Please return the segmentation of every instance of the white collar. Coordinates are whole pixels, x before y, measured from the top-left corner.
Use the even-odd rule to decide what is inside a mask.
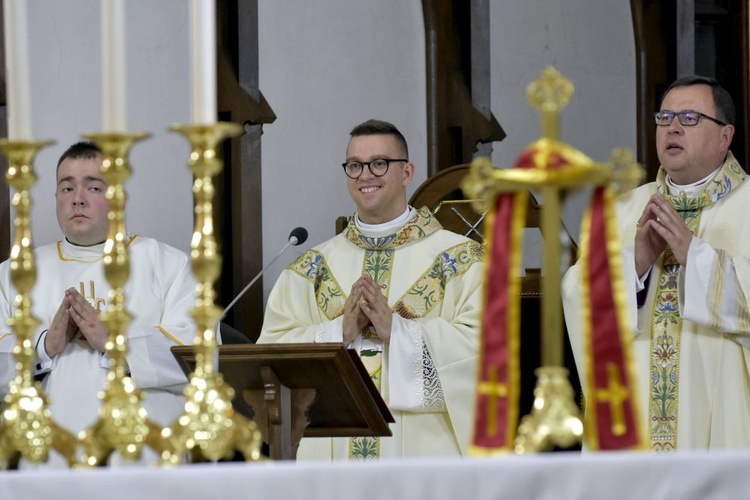
[[[413,207],[407,205],[406,210],[398,217],[390,221],[379,224],[368,224],[361,221],[358,215],[355,215],[355,224],[360,233],[367,237],[377,238],[390,235],[395,233],[402,227],[416,216],[417,212]]]
[[[719,166],[718,168],[702,179],[690,184],[683,185],[679,185],[672,181],[669,175],[666,176],[666,183],[668,187],[670,195],[673,196],[684,195],[692,197],[702,192],[708,182],[718,173],[722,166]]]
[[[89,246],[84,246],[76,245],[65,238],[60,242],[58,242],[58,250],[59,258],[64,261],[91,262],[96,262],[104,257],[104,248],[105,242]]]

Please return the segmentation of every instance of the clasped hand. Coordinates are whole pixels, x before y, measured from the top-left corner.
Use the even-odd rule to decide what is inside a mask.
[[[52,357],[60,353],[65,347],[80,332],[92,347],[100,352],[104,352],[108,336],[107,330],[99,319],[99,313],[75,288],[68,288],[47,332],[44,346],[48,356]]]
[[[351,343],[359,334],[364,327],[371,323],[376,334],[384,343],[388,343],[390,339],[392,322],[392,312],[380,287],[373,279],[367,276],[361,276],[354,284],[345,305],[343,324],[343,340],[345,345]]]
[[[642,276],[655,262],[668,245],[680,266],[685,266],[688,251],[693,235],[682,218],[666,199],[659,194],[653,194],[650,199],[637,223],[637,229],[634,248],[636,269],[638,276]]]

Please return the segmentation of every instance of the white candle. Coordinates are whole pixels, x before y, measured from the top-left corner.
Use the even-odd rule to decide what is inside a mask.
[[[216,57],[216,19],[215,0],[191,0],[190,6],[191,42],[191,76],[192,92],[191,96],[192,108],[192,123],[215,123],[217,119],[216,86],[216,74],[217,70]]]
[[[102,4],[101,17],[102,43],[103,91],[103,129],[107,131],[126,131],[126,82],[125,17],[125,0],[104,0]]]
[[[25,0],[4,0],[4,20],[6,63],[6,84],[8,127],[8,137],[12,140],[18,140],[31,139],[30,110],[30,98],[28,42],[27,5]]]

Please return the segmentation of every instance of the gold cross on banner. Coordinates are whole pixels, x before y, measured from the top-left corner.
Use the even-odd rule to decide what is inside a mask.
[[[497,398],[507,398],[508,394],[508,389],[506,384],[502,383],[498,383],[498,370],[497,366],[489,366],[489,380],[484,381],[479,384],[478,389],[478,394],[488,396],[487,413],[487,435],[492,436],[496,435],[498,431],[497,426],[497,412],[496,408]]]
[[[624,402],[628,400],[630,396],[630,392],[625,386],[621,384],[618,366],[614,363],[607,363],[607,389],[596,389],[595,397],[597,402],[608,402],[612,416],[612,430],[613,434],[619,436],[625,434],[626,430],[626,426],[624,416]]]

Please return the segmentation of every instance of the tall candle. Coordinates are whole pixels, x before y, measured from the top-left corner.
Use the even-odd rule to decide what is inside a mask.
[[[103,129],[107,131],[126,131],[126,82],[125,17],[125,0],[105,0],[102,2],[101,17],[102,42],[103,94]]]
[[[191,89],[192,119],[193,123],[215,123],[217,119],[216,86],[216,74],[217,70],[216,57],[216,19],[215,0],[191,0],[190,6],[191,66]]]
[[[4,18],[6,65],[6,88],[8,115],[8,139],[17,140],[31,139],[30,110],[30,98],[28,42],[27,5],[26,0],[4,0]]]

